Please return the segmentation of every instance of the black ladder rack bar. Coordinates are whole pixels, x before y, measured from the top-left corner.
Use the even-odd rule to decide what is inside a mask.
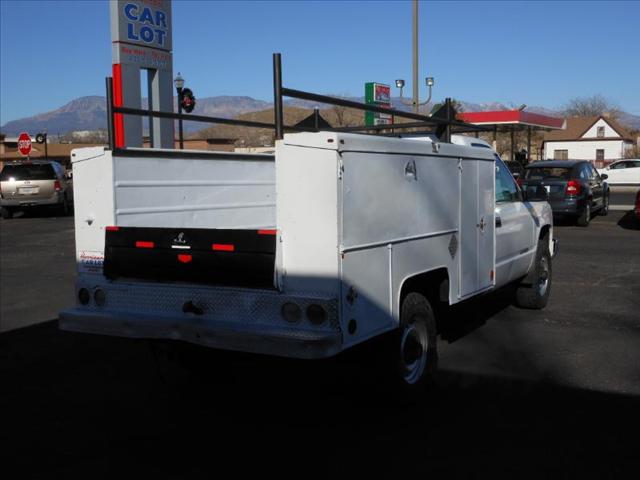
[[[234,119],[229,119],[218,117],[205,116],[189,114],[181,114],[170,112],[165,112],[150,110],[137,109],[126,107],[118,107],[114,106],[112,109],[113,113],[129,114],[136,115],[147,115],[153,117],[161,118],[182,119],[186,121],[193,121],[207,123],[215,123],[233,125],[252,127],[259,128],[274,129],[274,125],[267,123]]]

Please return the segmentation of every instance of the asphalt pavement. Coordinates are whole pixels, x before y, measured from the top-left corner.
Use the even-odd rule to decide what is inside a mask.
[[[75,298],[73,286],[75,281],[75,247],[73,217],[58,217],[41,213],[0,221],[0,332],[55,319],[60,311],[75,303]]]
[[[628,212],[611,212],[607,217],[595,217],[587,229],[561,223],[554,228],[561,247],[554,263],[551,299],[545,311],[526,311],[512,306],[509,289],[445,311],[440,348],[440,373],[437,386],[425,399],[405,400],[372,368],[370,348],[357,349],[327,361],[303,362],[185,347],[176,359],[143,341],[60,332],[55,320],[0,334],[0,474],[4,478],[112,478],[126,476],[181,478],[258,475],[387,476],[507,477],[511,478],[576,477],[618,478],[633,476],[640,470],[638,439],[640,420],[640,231]],[[55,312],[73,303],[73,232],[70,218],[21,218],[0,223],[2,273],[1,308],[3,324],[17,325],[23,315],[32,320],[55,319]]]

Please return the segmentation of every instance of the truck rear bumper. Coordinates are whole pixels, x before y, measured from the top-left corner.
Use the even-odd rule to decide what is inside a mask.
[[[235,324],[201,322],[199,318],[180,318],[148,316],[137,315],[133,318],[122,313],[84,312],[79,307],[60,313],[60,328],[69,331],[136,338],[163,339],[174,339],[214,348],[306,359],[325,358],[337,354],[341,349],[341,334],[333,332],[318,332],[294,330],[265,326],[249,328]]]
[[[167,286],[142,285],[135,288],[135,293],[128,288],[104,284],[89,290],[101,289],[106,292],[107,302],[102,308],[94,304],[83,305],[61,312],[59,325],[62,330],[134,338],[167,339],[181,340],[208,347],[247,352],[308,359],[329,357],[339,353],[342,348],[342,334],[339,326],[335,299],[284,295],[277,292],[237,290],[220,288],[208,289],[203,288],[189,289],[183,295],[167,295]],[[300,305],[302,317],[299,323],[290,324],[281,317],[282,305],[288,301]],[[305,317],[306,307],[311,304],[322,305],[328,316],[322,325],[312,325]],[[198,297],[196,303],[203,307],[201,314],[185,313],[182,308],[184,300]],[[136,298],[136,304],[127,303],[126,297]],[[81,281],[77,288],[83,288]]]

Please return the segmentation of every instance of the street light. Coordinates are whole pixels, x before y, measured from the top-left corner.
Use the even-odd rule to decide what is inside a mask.
[[[403,89],[405,85],[405,81],[402,79],[398,79],[395,81],[396,87],[400,89],[400,99],[403,104],[408,105],[413,105],[418,107],[423,106],[429,103],[432,97],[432,88],[434,85],[434,77],[426,77],[425,82],[428,89],[428,97],[423,103],[418,103],[417,98],[415,98],[411,101],[407,100],[403,98]]]
[[[412,101],[410,101],[403,99],[403,87],[406,85],[403,79],[396,80],[396,87],[400,89],[400,101],[405,105],[413,105],[415,113],[419,113],[419,107],[428,103],[431,99],[431,90],[434,83],[433,77],[426,77],[426,84],[429,90],[429,94],[428,98],[425,102],[419,103],[419,96],[418,73],[419,68],[418,63],[418,0],[413,0],[413,13],[412,17],[413,33],[413,86],[413,96]]]
[[[179,119],[179,143],[180,149],[184,149],[183,138],[183,123],[181,115],[182,115],[182,94],[185,81],[179,71],[174,80],[174,84],[176,88],[177,96],[177,100]]]

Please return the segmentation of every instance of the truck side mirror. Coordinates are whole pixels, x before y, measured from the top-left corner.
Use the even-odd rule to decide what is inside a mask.
[[[524,197],[525,201],[531,201],[529,202],[540,201],[548,201],[549,197],[548,192],[545,187],[541,185],[535,186],[529,186],[525,189],[524,193]]]

